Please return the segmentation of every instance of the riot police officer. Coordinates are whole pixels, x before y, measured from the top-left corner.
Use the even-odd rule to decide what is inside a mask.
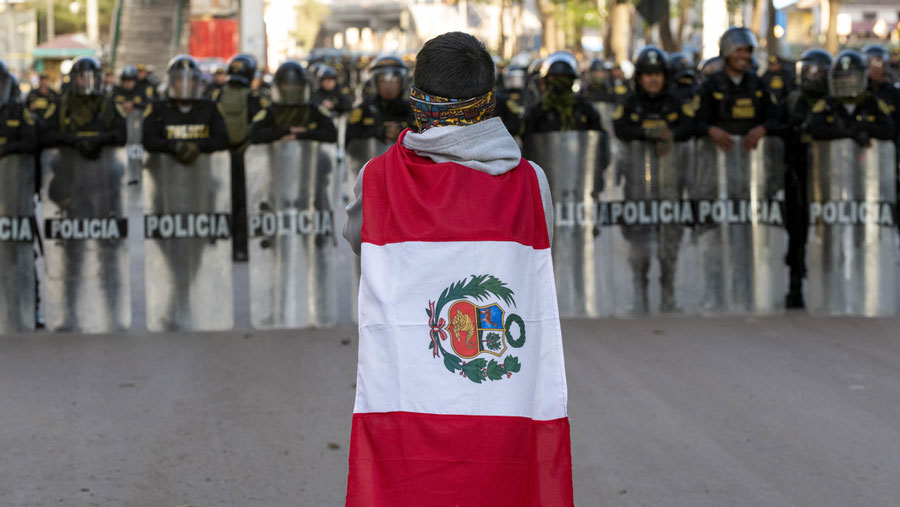
[[[525,109],[524,105],[529,101],[526,86],[527,78],[526,67],[512,63],[504,68],[502,74],[502,87],[496,91],[496,105],[494,116],[501,118],[508,131],[514,136],[520,136],[522,132]]]
[[[586,85],[582,87],[581,94],[589,101],[593,103],[602,102],[613,102],[613,95],[609,87],[609,80],[610,78],[606,62],[600,58],[596,58],[591,61],[584,80]]]
[[[18,81],[9,71],[5,63],[0,60],[0,158],[11,154],[22,153],[34,153],[36,149],[36,136],[33,118],[31,112],[15,99],[15,92],[18,88]]]
[[[698,89],[708,77],[723,70],[724,66],[724,59],[719,56],[714,56],[703,61],[699,64],[696,78]],[[695,104],[695,108],[699,105]]]
[[[785,65],[785,61],[777,55],[769,55],[767,61],[767,66],[766,70],[761,77],[766,84],[778,103],[780,103],[785,100],[793,89],[796,79],[790,68]]]
[[[39,86],[29,92],[26,99],[27,107],[36,118],[41,118],[50,104],[58,100],[59,95],[56,91],[52,89],[50,76],[45,73],[41,73],[39,77]]]
[[[868,73],[866,61],[860,52],[853,50],[843,50],[835,58],[829,74],[829,86],[830,96],[816,102],[812,108],[806,131],[814,140],[828,140],[844,138],[851,138],[861,146],[867,146],[872,138],[893,141],[896,134],[894,122],[888,105],[874,94],[868,87]]]
[[[257,72],[257,61],[252,55],[238,54],[228,62],[228,82],[221,88],[212,92],[211,99],[215,102],[225,122],[231,155],[232,185],[232,205],[234,221],[233,242],[233,252],[235,261],[246,261],[247,257],[246,188],[246,181],[244,167],[244,152],[250,141],[251,122],[258,112],[269,105],[269,99],[251,87]]]
[[[228,82],[228,75],[226,66],[222,64],[214,64],[212,68],[212,79],[207,85],[204,91],[204,98],[211,98],[213,93],[217,90],[219,90]]]
[[[731,27],[720,37],[720,55],[723,59],[723,70],[710,75],[702,84],[698,93],[699,105],[696,115],[698,135],[707,135],[722,149],[728,151],[733,147],[732,134],[745,136],[743,150],[748,151],[756,147],[760,139],[767,135],[778,135],[783,127],[784,120],[782,109],[777,106],[776,101],[763,80],[750,70],[752,53],[757,44],[755,36],[749,29],[741,27]]]
[[[811,49],[804,53],[798,63],[797,85],[786,98],[788,129],[786,135],[785,166],[785,223],[789,239],[786,260],[790,273],[790,282],[786,302],[786,308],[804,308],[802,284],[806,274],[806,249],[808,225],[807,188],[807,175],[809,164],[809,137],[805,131],[813,106],[828,95],[828,76],[832,62],[832,56],[822,49]]]
[[[894,120],[895,124],[900,124],[900,90],[895,86],[889,75],[890,55],[889,51],[883,46],[878,44],[871,44],[863,48],[863,53],[867,61],[869,86],[870,91],[883,101],[888,107]]]
[[[612,67],[610,71],[610,85],[609,85],[613,95],[613,101],[620,102],[624,100],[631,92],[631,84],[625,75],[622,62],[616,62]]]
[[[328,115],[330,111],[323,106],[317,106],[310,102],[309,85],[305,69],[297,61],[288,61],[279,66],[275,74],[272,95],[273,104],[262,110],[254,117],[251,129],[251,143],[268,143],[280,140],[313,140],[333,143],[337,141],[337,130]]]
[[[345,114],[352,109],[353,101],[353,97],[352,90],[347,86],[340,87],[338,79],[339,73],[334,67],[323,65],[318,70],[315,75],[318,85],[315,91],[312,95],[312,100],[313,104],[320,105],[327,111],[330,116]],[[276,72],[275,81],[276,88],[278,85],[278,76]]]
[[[673,142],[686,141],[692,137],[694,130],[692,122],[694,112],[690,104],[684,103],[673,94],[668,86],[667,59],[666,54],[656,46],[647,46],[640,53],[635,63],[634,90],[624,101],[617,106],[613,116],[616,137],[623,141],[647,141],[655,144],[657,156],[664,156],[672,150]],[[674,281],[679,247],[684,230],[682,226],[666,225],[659,228],[659,241],[658,254],[661,268],[660,281],[662,290],[660,308],[664,313],[675,310],[675,300]],[[647,246],[646,235],[656,232],[645,226],[623,228],[623,233],[629,244],[629,260],[634,278],[635,305],[639,312],[647,310],[647,285],[651,259]],[[621,167],[626,199],[641,199],[642,195],[629,195],[633,185],[631,167]],[[685,185],[683,175],[676,175],[677,187],[672,190],[680,195]],[[644,184],[640,182],[637,186],[643,188]],[[643,180],[643,171],[638,179]]]
[[[691,102],[696,93],[697,87],[694,66],[691,60],[685,53],[677,52],[669,55],[667,66],[667,82],[670,90],[673,95],[683,102]]]
[[[202,98],[202,77],[197,63],[191,56],[182,54],[175,57],[169,62],[167,70],[168,86],[165,99],[156,102],[146,109],[142,134],[144,148],[149,152],[166,153],[174,157],[183,164],[189,165],[202,153],[210,153],[228,148],[228,139],[225,124],[215,104],[209,100]]]
[[[525,118],[525,135],[555,131],[578,130],[603,130],[600,121],[600,115],[590,102],[574,92],[573,87],[577,74],[577,63],[573,55],[566,52],[556,52],[547,57],[543,62],[541,68],[541,78],[546,86],[546,91],[537,103],[527,110]]]
[[[46,147],[67,146],[75,149],[83,156],[90,159],[98,158],[103,147],[109,145],[121,146],[125,144],[126,136],[125,113],[121,106],[118,106],[102,94],[103,76],[99,60],[91,57],[82,57],[75,61],[69,73],[69,87],[57,103],[51,104],[45,113],[41,131],[41,142]]]
[[[136,108],[142,110],[149,105],[146,93],[137,89],[137,68],[129,65],[124,67],[120,75],[120,83],[113,90],[112,94],[113,100],[117,105],[121,105],[123,109],[127,114]]]
[[[351,111],[346,134],[347,143],[356,139],[377,138],[390,145],[396,142],[401,132],[407,128],[415,128],[415,120],[409,102],[404,93],[408,84],[408,66],[399,58],[392,56],[382,56],[373,61],[370,71],[371,76],[370,80],[374,95],[365,99],[363,103]]]
[[[157,92],[156,87],[160,84],[153,74],[150,66],[144,63],[140,63],[135,66],[137,70],[137,79],[136,88],[143,96],[147,103],[152,103],[157,97]]]

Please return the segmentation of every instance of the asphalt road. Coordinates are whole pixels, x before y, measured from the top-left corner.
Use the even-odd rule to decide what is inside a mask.
[[[577,506],[706,507],[886,507],[900,505],[900,320],[820,319],[791,315],[773,319],[668,319],[564,321],[574,458]],[[203,507],[343,506],[355,373],[357,334],[352,326],[334,329],[279,332],[238,331],[213,334],[56,335],[47,333],[0,337],[0,507],[92,506]]]

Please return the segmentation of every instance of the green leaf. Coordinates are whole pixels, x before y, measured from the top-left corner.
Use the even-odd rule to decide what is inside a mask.
[[[480,384],[484,378],[484,372],[481,371],[486,367],[487,362],[483,359],[479,358],[462,365],[462,369],[465,373],[467,378],[473,382]]]
[[[495,332],[492,332],[486,335],[486,345],[488,349],[495,351],[500,350],[501,346],[501,338],[499,334]]]
[[[493,359],[488,363],[486,372],[487,376],[490,380],[501,380],[506,372],[503,367]]]
[[[521,367],[518,360],[515,356],[509,355],[504,359],[504,367],[506,371],[512,373],[519,372]]]
[[[434,343],[435,342],[431,341],[429,343],[429,349],[433,349],[434,347]]]
[[[444,353],[444,364],[447,369],[452,373],[456,373],[456,370],[462,369],[461,360],[460,358],[452,354]]]

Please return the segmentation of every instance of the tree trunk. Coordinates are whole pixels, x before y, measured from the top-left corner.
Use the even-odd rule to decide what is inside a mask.
[[[828,31],[825,35],[825,48],[829,53],[833,54],[837,53],[838,48],[837,31],[837,16],[841,9],[841,4],[840,0],[828,0]]]
[[[497,54],[502,58],[507,58],[505,51],[506,42],[505,29],[505,16],[507,12],[507,5],[506,0],[498,0],[499,6],[498,26],[499,32],[497,50]]]
[[[631,4],[622,2],[614,5],[611,11],[610,20],[611,31],[610,38],[610,43],[612,54],[616,62],[621,62],[629,60],[629,43],[631,39],[631,29],[632,25],[630,17]]]
[[[767,0],[768,24],[766,35],[767,41],[767,55],[778,55],[778,40],[775,34],[776,12],[774,4],[774,0]]]
[[[840,6],[840,0],[829,0],[829,14],[828,29],[826,35],[826,50],[832,54],[836,54],[839,48],[839,44],[837,30],[837,22]]]
[[[670,15],[668,7],[664,12],[663,16],[659,23],[659,33],[661,42],[665,51],[670,52],[674,52],[680,50],[680,41],[675,41],[671,32]]]
[[[691,8],[692,4],[690,0],[680,0],[680,9],[678,22],[677,35],[677,44],[679,49],[684,42],[684,33],[685,27],[687,23],[687,11]]]
[[[767,0],[756,0],[752,13],[751,23],[750,27],[754,34],[761,34],[762,12]]]

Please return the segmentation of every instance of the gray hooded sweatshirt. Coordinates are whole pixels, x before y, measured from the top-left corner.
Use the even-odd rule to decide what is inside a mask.
[[[499,118],[493,118],[468,126],[448,126],[431,128],[422,133],[409,132],[403,139],[402,145],[420,156],[429,158],[438,163],[451,162],[492,175],[504,174],[518,166],[521,159],[520,149]],[[355,253],[359,254],[361,247],[363,168],[359,173],[354,189],[356,200],[347,206],[348,219],[344,227],[343,236],[349,242]],[[537,164],[530,162],[535,171],[538,180],[549,237],[552,243],[553,219],[553,211],[548,181],[544,172]]]

